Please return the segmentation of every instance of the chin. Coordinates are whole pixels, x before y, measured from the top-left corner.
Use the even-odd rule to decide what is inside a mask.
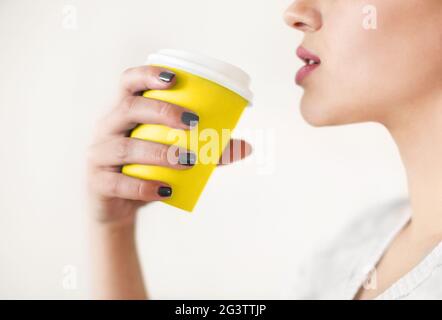
[[[325,98],[317,99],[305,94],[301,101],[300,109],[303,119],[309,124],[314,127],[320,127],[344,125],[369,121],[369,119],[366,119],[367,115],[361,112],[357,112],[358,108],[355,109],[350,107],[345,107],[346,104],[332,103]],[[358,110],[362,110],[365,108],[361,108]]]
[[[325,101],[316,102],[308,96],[304,95],[301,101],[300,109],[303,119],[309,124],[314,127],[321,127],[333,125],[337,124],[334,118],[333,113],[327,106]]]

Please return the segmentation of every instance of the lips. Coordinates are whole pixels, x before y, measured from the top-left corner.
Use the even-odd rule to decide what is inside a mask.
[[[304,79],[309,75],[317,68],[320,66],[321,62],[320,58],[315,55],[303,47],[302,46],[297,49],[297,56],[302,60],[305,62],[305,66],[304,66],[300,69],[296,75],[296,84],[301,85]]]

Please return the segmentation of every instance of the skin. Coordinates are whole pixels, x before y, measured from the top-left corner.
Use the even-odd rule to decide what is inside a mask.
[[[377,285],[373,290],[362,287],[354,299],[371,299],[383,292],[420,262],[442,239],[442,133],[442,51],[442,1],[438,0],[300,0],[294,2],[285,12],[285,20],[289,26],[305,33],[303,46],[321,58],[321,65],[301,83],[304,89],[304,95],[301,104],[301,113],[307,122],[317,127],[366,122],[375,122],[384,126],[390,133],[397,145],[407,173],[409,194],[413,214],[411,220],[395,238],[376,267]],[[377,8],[378,25],[376,30],[362,29],[363,7],[368,4]]]
[[[289,26],[303,32],[305,36],[302,45],[321,59],[321,65],[302,82],[304,93],[301,103],[301,114],[310,125],[320,127],[365,122],[376,122],[384,126],[391,134],[398,147],[407,173],[409,193],[413,213],[411,221],[395,238],[377,265],[377,287],[373,290],[360,289],[354,299],[370,299],[377,296],[417,264],[442,238],[442,130],[442,0],[297,0],[286,10],[284,18]],[[144,181],[124,176],[119,171],[124,163],[143,163],[170,166],[159,150],[160,146],[145,141],[129,142],[128,133],[137,123],[159,123],[186,130],[180,120],[182,108],[140,97],[139,92],[148,89],[167,89],[174,85],[175,79],[170,83],[161,82],[158,77],[162,69],[150,67],[128,69],[122,76],[121,93],[109,115],[98,122],[96,135],[89,151],[88,166],[88,183],[91,202],[91,228],[95,275],[93,279],[96,299],[146,299],[147,295],[137,254],[134,233],[136,212],[145,205],[162,199],[157,193],[158,187],[167,185],[161,182]],[[362,29],[363,7],[368,4],[377,7],[378,27],[375,31]],[[251,146],[242,141],[242,153],[233,155],[232,160],[240,159],[251,153]],[[178,165],[177,170],[192,170]]]

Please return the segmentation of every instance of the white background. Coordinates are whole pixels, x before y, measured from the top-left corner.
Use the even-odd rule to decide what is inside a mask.
[[[221,0],[36,1],[0,1],[0,130],[1,134],[0,231],[0,298],[89,298],[89,276],[85,179],[85,152],[95,120],[110,108],[120,74],[125,68],[142,64],[149,53],[162,47],[195,50],[239,65],[252,76],[255,104],[243,114],[236,136],[255,142],[255,154],[249,160],[215,171],[194,213],[190,215],[159,202],[142,210],[138,226],[138,242],[149,290],[153,298],[277,298],[289,275],[311,249],[325,244],[325,239],[337,233],[345,223],[368,208],[406,193],[405,177],[396,148],[387,132],[379,125],[367,124],[328,128],[314,128],[305,123],[299,113],[299,101],[303,91],[294,85],[294,74],[301,65],[294,53],[302,38],[301,34],[284,26],[282,12],[291,1]],[[68,270],[75,270],[77,285],[73,287],[63,285]],[[75,12],[77,27],[73,29],[69,15]],[[263,133],[268,142],[260,143],[259,132]]]

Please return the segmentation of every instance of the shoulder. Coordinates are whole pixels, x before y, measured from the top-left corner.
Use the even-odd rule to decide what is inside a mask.
[[[378,247],[380,242],[390,233],[404,216],[409,204],[407,199],[401,198],[379,204],[375,204],[366,209],[360,211],[354,219],[344,226],[336,236],[309,255],[295,272],[291,276],[291,287],[288,289],[290,293],[285,295],[291,298],[303,298],[316,299],[330,295],[333,297],[337,297],[341,296],[338,288],[343,288],[344,284],[349,281],[349,276],[355,264],[371,255],[374,249]]]
[[[442,282],[442,242],[440,242],[422,261],[406,274],[402,277],[386,291],[376,299],[383,300],[401,299],[422,300],[422,299],[429,300],[442,299],[442,286],[440,285]]]
[[[320,250],[318,254],[323,255],[328,252],[335,252],[341,250],[345,251],[350,250],[355,246],[369,242],[376,241],[381,237],[391,232],[398,224],[401,220],[405,218],[409,207],[409,200],[405,198],[400,198],[379,204],[375,204],[366,209],[359,212],[357,216],[347,224],[344,227],[330,243],[324,250]]]

